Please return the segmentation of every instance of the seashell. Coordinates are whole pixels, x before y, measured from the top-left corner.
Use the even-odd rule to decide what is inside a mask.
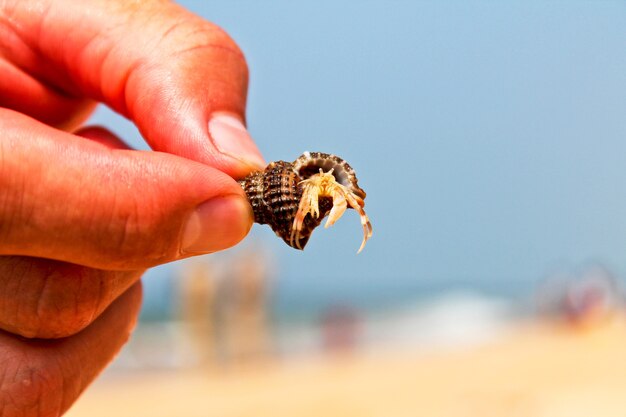
[[[363,249],[365,242],[372,236],[372,227],[368,217],[363,209],[366,193],[360,188],[354,171],[346,161],[334,155],[318,152],[306,152],[293,162],[278,161],[270,163],[263,171],[254,172],[239,182],[244,190],[253,209],[255,222],[261,224],[268,224],[276,234],[284,240],[288,245],[297,249],[304,249],[314,229],[321,224],[324,217],[329,216],[325,227],[329,227],[341,217],[346,208],[356,209],[360,216],[364,237],[359,252]]]

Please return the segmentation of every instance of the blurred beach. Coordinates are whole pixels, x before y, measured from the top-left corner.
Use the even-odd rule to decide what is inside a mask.
[[[421,415],[444,416],[579,416],[600,415],[606,417],[623,415],[626,405],[626,362],[623,357],[626,340],[626,321],[620,316],[579,329],[552,323],[518,324],[488,341],[461,347],[443,349],[391,349],[366,352],[339,353],[284,361],[271,361],[247,366],[126,372],[116,371],[106,374],[89,389],[67,415],[71,417],[126,416],[221,416],[410,416]]]
[[[622,294],[615,278],[604,268],[593,268],[578,278],[551,277],[526,298],[486,295],[478,290],[449,290],[380,308],[363,309],[349,303],[321,309],[306,320],[277,320],[271,312],[267,272],[259,258],[247,252],[245,260],[230,263],[237,266],[235,275],[221,268],[192,264],[178,280],[178,313],[168,320],[142,320],[131,341],[114,363],[90,388],[67,414],[71,417],[126,416],[217,416],[426,416],[621,416],[626,407],[626,362],[622,359],[626,342],[626,318],[623,313]],[[218,274],[229,277],[220,281]]]

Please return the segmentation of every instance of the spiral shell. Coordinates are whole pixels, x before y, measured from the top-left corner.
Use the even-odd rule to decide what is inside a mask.
[[[304,249],[314,229],[321,224],[323,218],[330,214],[326,227],[334,223],[347,207],[355,209],[360,213],[364,232],[364,238],[361,250],[372,232],[371,224],[363,209],[366,193],[360,188],[354,171],[346,161],[334,155],[317,152],[306,152],[293,162],[278,161],[270,163],[263,171],[255,172],[240,181],[253,209],[255,222],[261,224],[268,224],[276,234],[284,240],[288,245],[298,249]]]

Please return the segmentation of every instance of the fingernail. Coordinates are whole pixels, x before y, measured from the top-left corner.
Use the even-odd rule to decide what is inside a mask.
[[[184,254],[194,254],[209,253],[225,249],[238,243],[250,230],[253,220],[251,207],[244,197],[236,195],[218,197],[207,201],[198,206],[188,219],[183,235],[181,249]]]
[[[209,122],[209,132],[214,144],[219,151],[224,154],[234,158],[256,169],[264,169],[267,164],[264,160],[254,142],[243,124],[237,117],[229,113],[222,112],[218,112],[213,114]]]

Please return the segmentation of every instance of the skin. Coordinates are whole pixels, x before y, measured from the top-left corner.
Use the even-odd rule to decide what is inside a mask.
[[[244,56],[232,39],[218,27],[169,2],[157,0],[130,1],[126,0],[0,0],[0,416],[61,416],[126,342],[135,324],[141,300],[140,277],[146,268],[198,254],[222,250],[239,242],[251,228],[253,215],[236,180],[263,165],[263,159],[243,126],[248,74]],[[132,120],[155,152],[142,152],[129,149],[123,141],[101,127],[80,127],[99,101]]]

